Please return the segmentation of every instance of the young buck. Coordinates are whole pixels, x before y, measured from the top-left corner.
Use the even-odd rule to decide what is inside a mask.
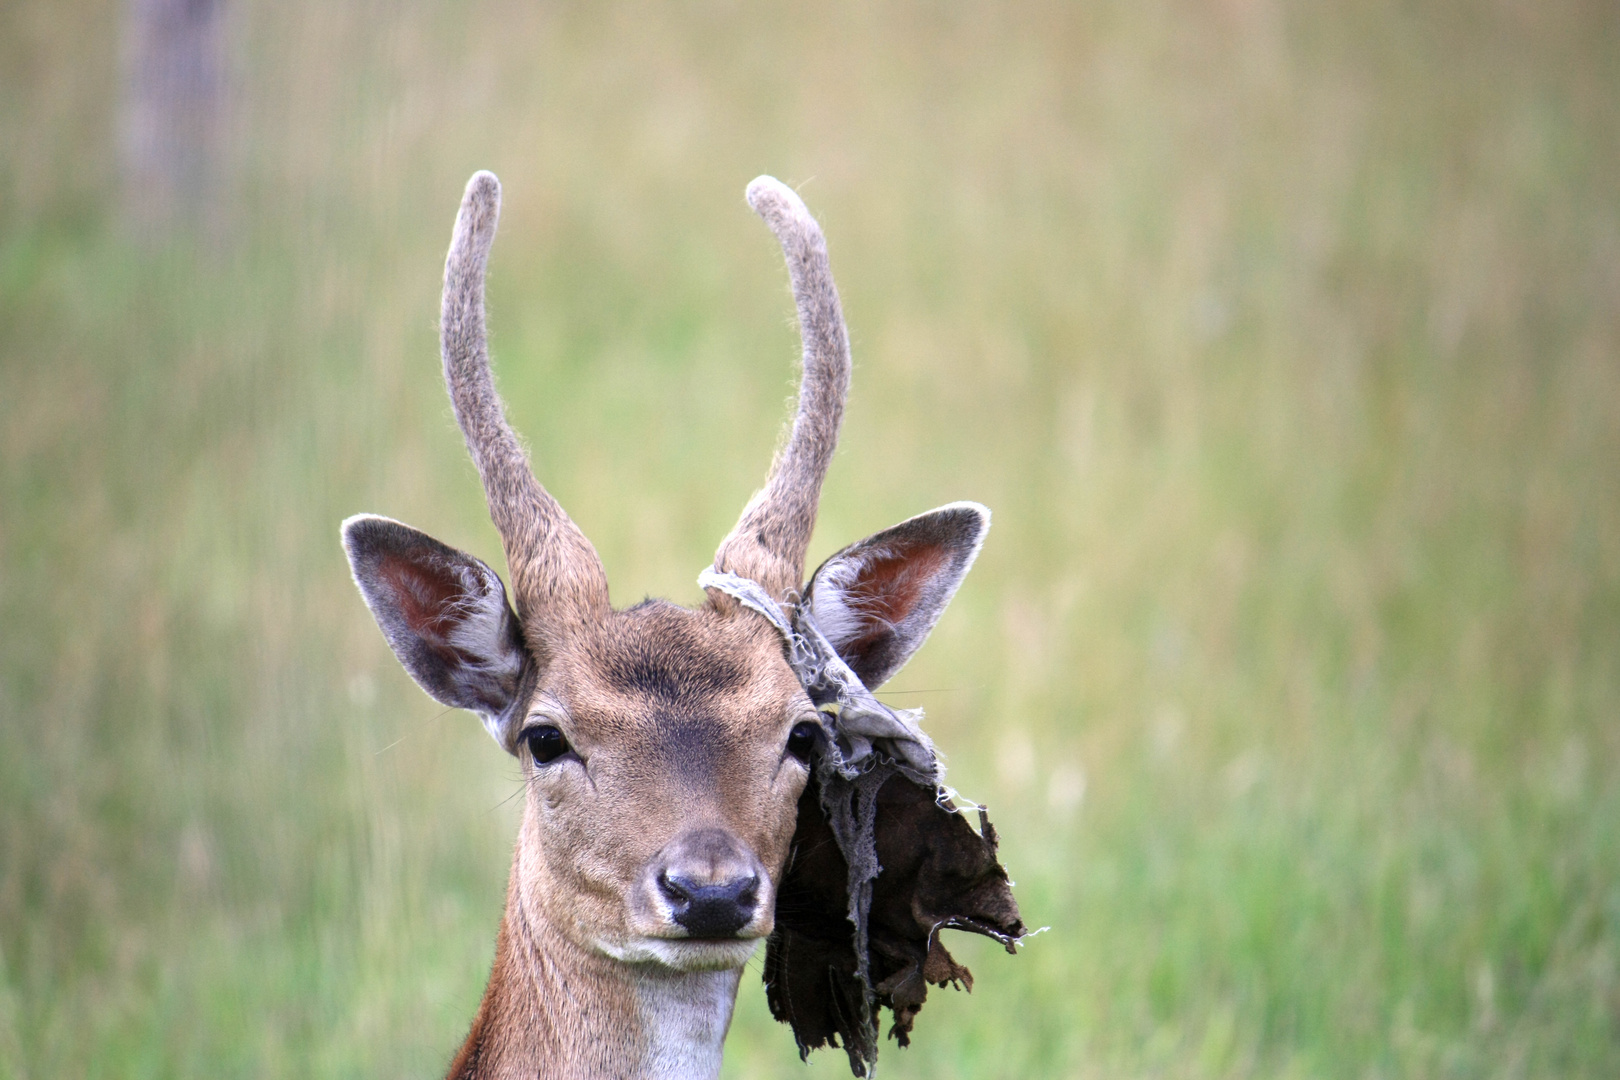
[[[874,689],[904,664],[930,632],[976,555],[989,523],[985,508],[960,502],[912,519],[834,554],[804,587],[803,561],[841,421],[850,368],[846,334],[821,232],[796,194],[769,176],[753,181],[746,197],[778,237],[786,255],[804,344],[802,386],[790,436],[706,574],[707,602],[693,611],[658,599],[615,611],[594,547],[535,478],[494,388],[486,345],[483,280],[501,201],[497,179],[481,171],[467,185],[446,264],[441,326],[444,373],[457,419],[485,490],[510,571],[513,607],[498,574],[483,562],[391,519],[361,514],[343,523],[343,540],[356,582],[395,654],[416,682],[440,703],[476,712],[497,742],[522,763],[526,798],[490,980],[466,1041],[450,1069],[451,1077],[708,1078],[716,1077],[743,965],[776,925],[776,903],[812,764],[827,749],[832,713],[812,701],[777,612],[803,612],[863,687]],[[929,980],[945,978],[930,953]]]

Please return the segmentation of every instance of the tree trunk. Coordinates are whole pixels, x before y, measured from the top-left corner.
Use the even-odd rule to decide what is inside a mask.
[[[226,0],[126,0],[124,35],[124,73],[119,132],[125,218],[140,236],[158,242],[180,228],[217,236],[222,225],[225,142],[227,133],[225,59]]]

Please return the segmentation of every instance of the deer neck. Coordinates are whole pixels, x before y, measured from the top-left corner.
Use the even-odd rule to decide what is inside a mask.
[[[542,1076],[564,1080],[613,1077],[631,1080],[714,1080],[719,1076],[723,1042],[731,1020],[742,969],[683,973],[647,964],[630,964],[582,947],[564,937],[523,896],[514,872],[488,987],[468,1038],[449,1071],[449,1080],[487,1080]]]

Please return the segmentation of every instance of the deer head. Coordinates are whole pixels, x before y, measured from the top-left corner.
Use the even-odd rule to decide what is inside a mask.
[[[813,759],[828,737],[827,722],[792,665],[781,627],[730,590],[714,587],[697,610],[654,600],[616,611],[594,547],[535,477],[494,388],[486,344],[483,279],[501,202],[497,178],[481,171],[467,185],[446,264],[441,326],[444,373],[454,410],[503,543],[512,591],[487,564],[396,521],[362,514],[343,523],[343,540],[357,585],[396,655],[416,682],[438,702],[476,712],[498,744],[520,761],[527,790],[495,973],[459,1069],[493,1076],[493,1061],[540,1063],[555,1075],[656,1072],[699,1052],[660,1027],[647,987],[682,985],[682,977],[722,972],[723,1023],[700,1028],[717,1056],[740,968],[775,925],[775,903]],[[728,580],[747,582],[784,611],[813,611],[828,642],[866,687],[876,689],[922,644],[972,562],[989,522],[983,507],[956,503],[859,542],[829,559],[805,590],[803,564],[821,487],[838,435],[850,371],[847,337],[822,234],[796,193],[763,176],[748,186],[747,200],[772,229],[786,254],[804,346],[798,413],[762,487],[718,549],[713,570]],[[588,991],[625,1014],[607,1028],[569,1009]]]

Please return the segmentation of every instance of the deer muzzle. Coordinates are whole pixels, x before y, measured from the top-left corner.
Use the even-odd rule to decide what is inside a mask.
[[[660,936],[710,941],[752,939],[767,935],[772,927],[771,887],[767,871],[750,847],[724,828],[702,828],[684,832],[660,851],[647,867],[644,894],[655,918],[664,924]]]

